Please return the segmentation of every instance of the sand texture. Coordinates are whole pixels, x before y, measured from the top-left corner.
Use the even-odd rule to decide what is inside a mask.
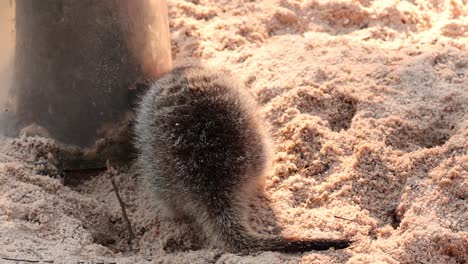
[[[251,200],[250,225],[259,233],[311,238],[328,238],[347,237],[355,241],[350,249],[291,255],[274,252],[259,252],[248,256],[225,253],[209,246],[196,227],[159,218],[135,184],[136,175],[131,165],[115,166],[118,172],[115,179],[127,208],[136,238],[129,246],[127,230],[108,174],[101,172],[92,172],[80,181],[67,183],[57,163],[57,151],[53,141],[38,137],[3,140],[0,148],[0,263],[12,263],[8,258],[74,263],[78,261],[102,261],[106,263],[431,263],[468,263],[468,2],[464,0],[415,0],[411,1],[359,0],[304,1],[170,0],[169,5],[173,55],[176,63],[193,60],[228,70],[254,94],[271,129],[276,147],[273,172],[268,178],[264,190]]]

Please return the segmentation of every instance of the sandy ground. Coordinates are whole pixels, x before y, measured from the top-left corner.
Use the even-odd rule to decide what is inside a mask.
[[[57,152],[53,141],[38,137],[4,140],[0,152],[0,263],[15,263],[7,258],[74,263],[78,261],[112,263],[466,263],[468,259],[468,5],[467,0],[417,0],[409,1],[359,0],[307,1],[169,0],[173,56],[178,63],[190,58],[229,70],[252,91],[271,125],[276,147],[274,173],[268,178],[264,193],[252,199],[250,224],[260,233],[304,237],[347,237],[356,241],[350,249],[336,251],[310,252],[295,255],[265,252],[242,256],[223,252],[209,246],[195,227],[162,219],[147,209],[148,203],[138,190],[131,166],[118,167],[119,172],[115,179],[125,202],[137,238],[129,245],[127,232],[108,174],[99,173],[77,184],[64,185],[63,175],[57,167]]]

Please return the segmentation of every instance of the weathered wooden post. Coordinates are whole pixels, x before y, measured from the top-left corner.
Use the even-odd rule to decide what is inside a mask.
[[[141,0],[137,1],[117,0],[105,0],[101,1],[89,0],[16,0],[16,42],[12,88],[10,94],[13,99],[13,111],[24,132],[29,133],[35,129],[67,146],[70,155],[63,155],[63,166],[67,169],[95,168],[104,166],[106,159],[119,160],[127,158],[129,151],[129,138],[128,127],[134,90],[138,81],[154,79],[171,69],[171,53],[166,0]]]
[[[6,1],[0,1],[0,75],[0,135],[12,135],[14,132],[14,125],[12,122],[12,114],[8,109],[11,99],[8,95],[8,92],[11,86],[13,69],[13,64],[15,40],[15,31],[14,33],[15,26],[14,15],[15,11],[14,2]]]

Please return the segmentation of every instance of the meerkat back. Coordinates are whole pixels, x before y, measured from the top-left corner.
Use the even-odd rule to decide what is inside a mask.
[[[250,250],[304,251],[314,249],[343,248],[349,245],[349,240],[293,240],[280,237],[263,237],[252,232],[246,223],[246,204],[252,192],[256,190],[270,164],[270,141],[257,111],[255,101],[243,87],[225,74],[198,66],[189,66],[175,69],[151,86],[142,99],[137,109],[135,131],[137,148],[139,152],[138,163],[145,188],[154,195],[154,201],[148,201],[156,204],[166,217],[184,217],[192,220],[201,227],[214,244],[231,251]]]

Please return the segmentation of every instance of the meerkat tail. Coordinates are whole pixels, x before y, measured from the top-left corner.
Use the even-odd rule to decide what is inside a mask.
[[[298,240],[279,237],[277,238],[263,239],[259,241],[258,248],[262,250],[274,251],[287,252],[304,252],[314,250],[327,250],[331,248],[338,249],[342,249],[347,248],[351,244],[351,240],[341,239],[309,239],[311,240],[303,239],[298,239]]]
[[[326,250],[331,248],[338,249],[346,248],[351,244],[351,240],[341,239],[295,239],[280,237],[264,237],[253,232],[241,218],[240,210],[223,199],[217,199],[217,204],[216,208],[211,208],[205,216],[200,224],[203,226],[209,237],[222,244],[229,250],[238,251],[276,251],[292,253],[297,252],[304,252],[314,250]],[[223,200],[224,204],[219,202]]]

